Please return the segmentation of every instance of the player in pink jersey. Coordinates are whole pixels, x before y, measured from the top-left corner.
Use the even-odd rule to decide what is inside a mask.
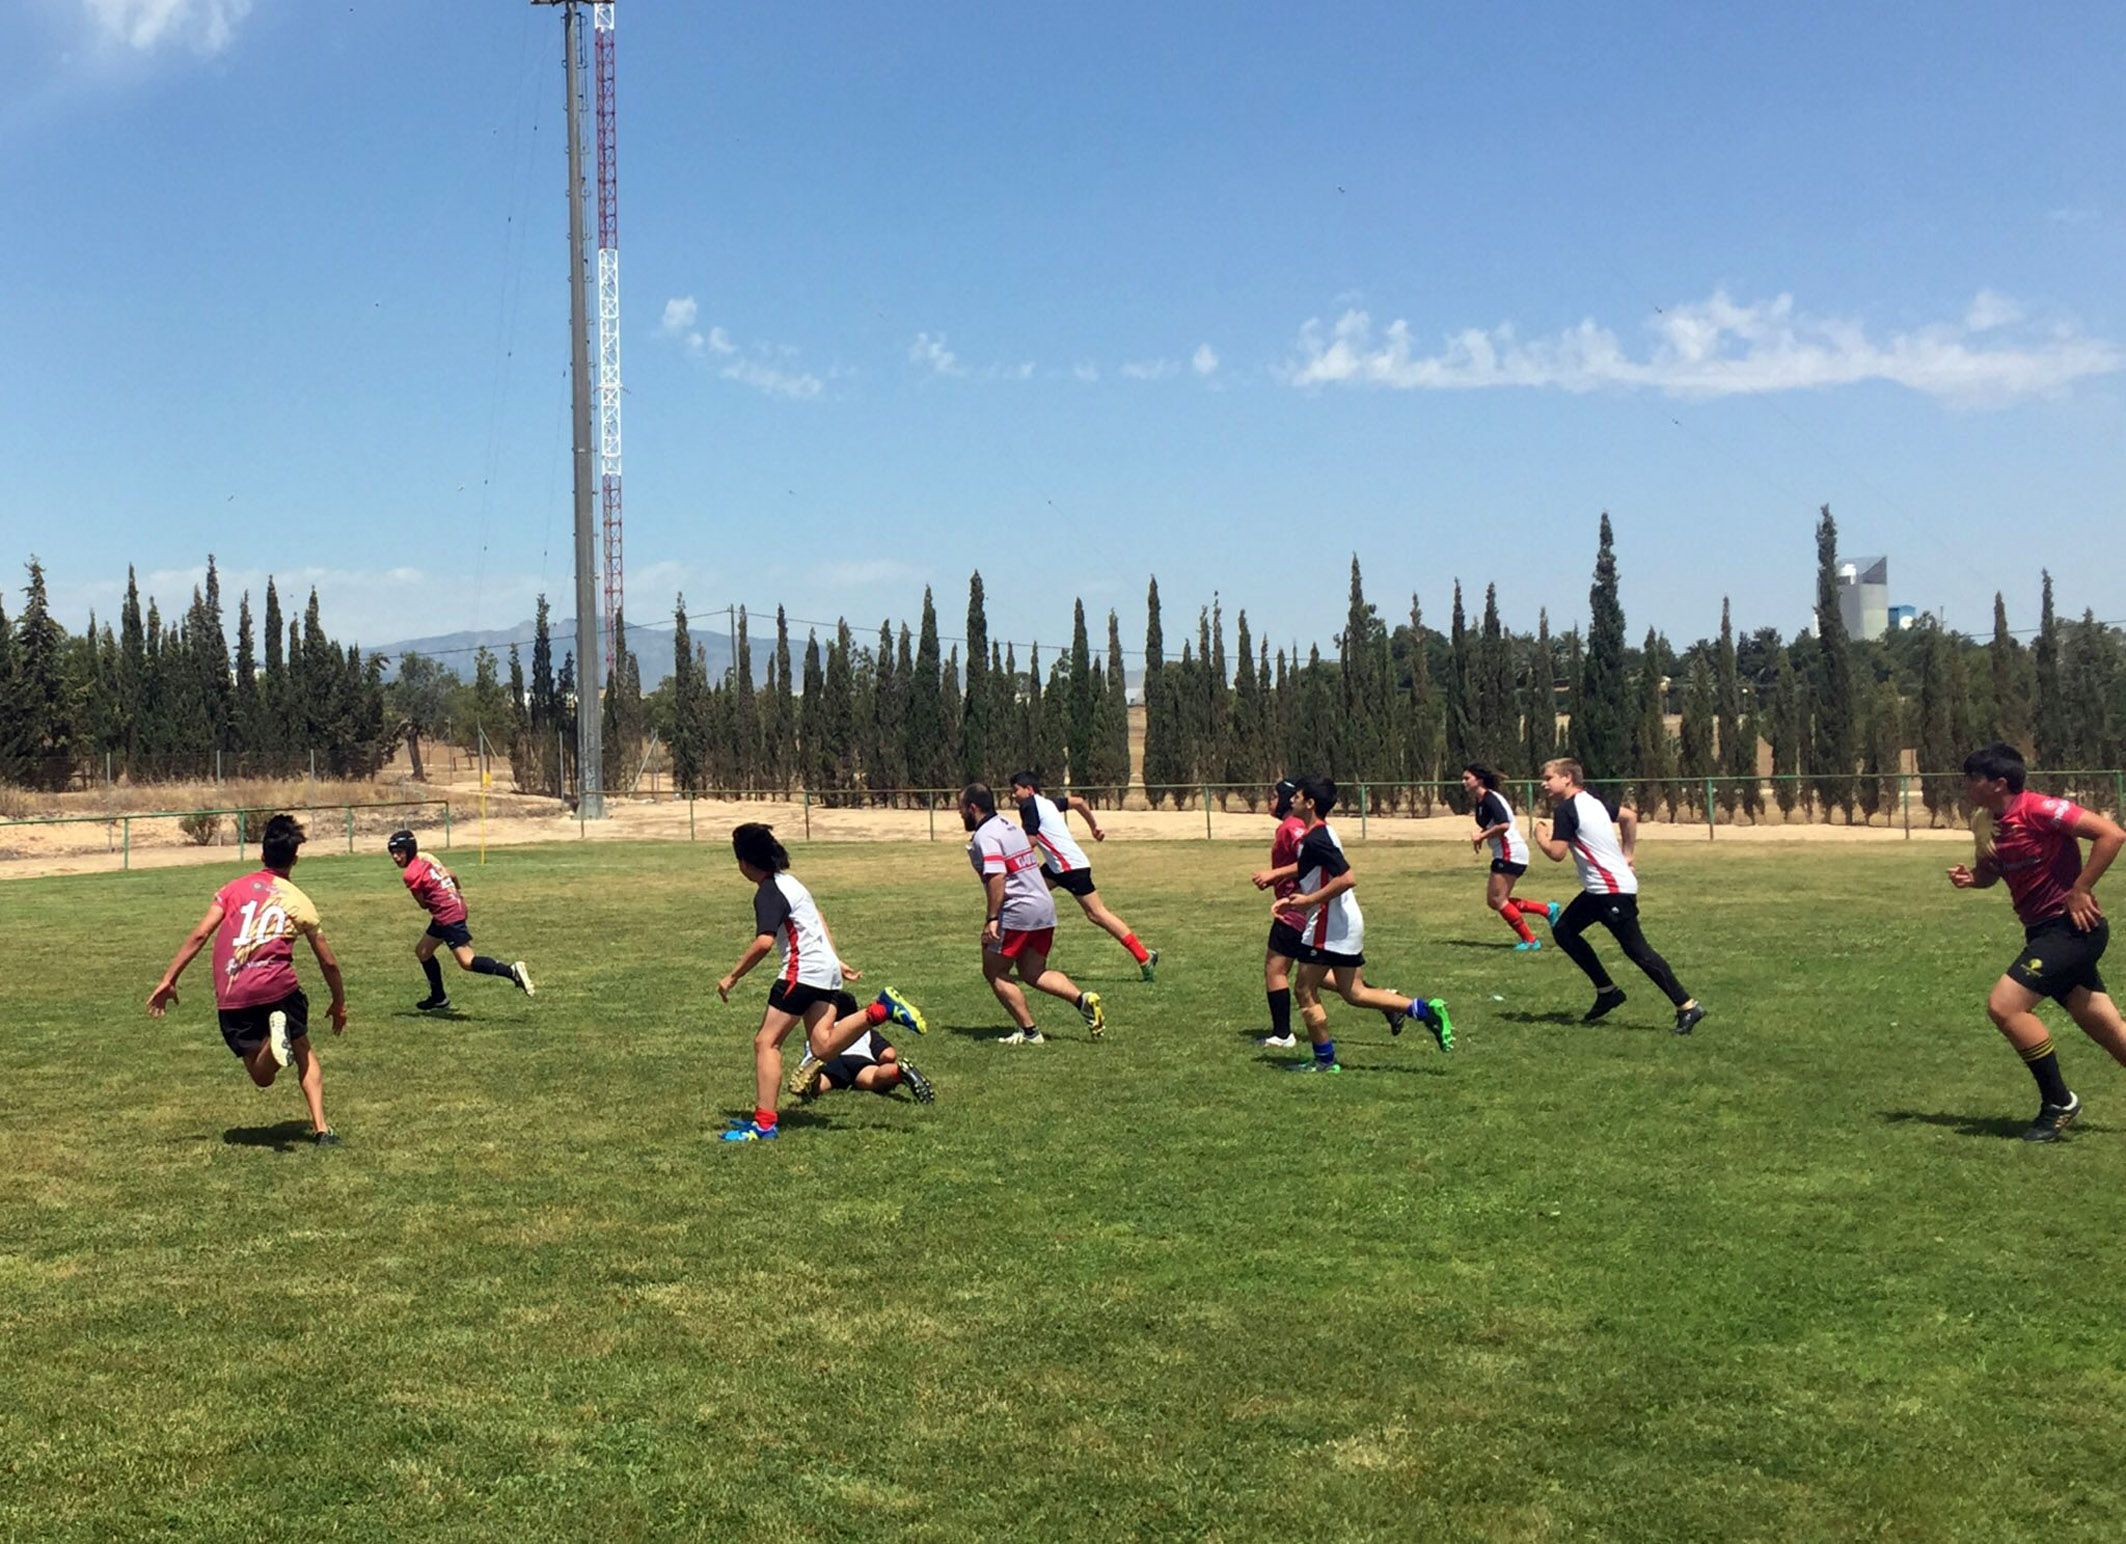
[[[508,980],[529,997],[536,992],[524,960],[506,963],[497,958],[474,954],[467,909],[453,873],[431,857],[419,854],[415,833],[403,828],[390,835],[386,847],[415,901],[429,913],[431,921],[413,950],[424,971],[429,989],[427,997],[413,1005],[420,1011],[443,1011],[451,1006],[435,956],[439,947],[447,946],[460,969]]]
[[[2047,997],[2059,1003],[2088,1036],[2126,1065],[2126,1026],[2100,975],[2099,963],[2108,942],[2108,926],[2092,889],[2126,843],[2120,824],[2064,798],[2042,796],[2026,789],[2026,768],[2019,750],[1998,742],[1969,755],[1963,764],[1966,798],[1981,813],[1974,863],[1949,868],[1950,882],[1959,889],[1985,888],[2004,880],[2026,935],[2024,946],[1988,995],[1988,1016],[2025,1061],[2039,1087],[2042,1107],[2023,1140],[2055,1141],[2080,1114],[2082,1101],[2065,1085],[2050,1036],[2034,1010]],[[2091,842],[2086,862],[2080,853],[2080,838]]]
[[[1273,1032],[1259,1042],[1265,1047],[1291,1048],[1297,1044],[1291,1028],[1291,993],[1290,972],[1294,961],[1304,956],[1305,945],[1299,930],[1307,915],[1295,905],[1280,908],[1272,921],[1265,955],[1265,988]],[[1272,808],[1280,823],[1273,836],[1270,867],[1252,874],[1251,881],[1258,890],[1272,889],[1281,901],[1298,890],[1298,853],[1306,832],[1306,822],[1292,807],[1298,784],[1288,777],[1277,782],[1271,791]]]
[[[293,944],[297,935],[308,939],[331,995],[328,1013],[335,1034],[344,1032],[347,1019],[343,978],[314,906],[289,877],[305,835],[294,817],[276,814],[265,825],[261,847],[264,868],[221,887],[146,1002],[149,1015],[160,1019],[178,1000],[177,979],[211,938],[215,994],[223,1038],[259,1088],[271,1087],[282,1067],[295,1067],[318,1146],[339,1144],[323,1112],[321,1064],[308,1039],[308,1002],[294,970]]]

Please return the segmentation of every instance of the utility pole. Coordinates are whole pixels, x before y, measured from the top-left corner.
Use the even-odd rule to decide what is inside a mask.
[[[581,106],[581,0],[531,0],[535,4],[557,5],[562,12],[565,59],[570,261],[572,420],[574,491],[578,760],[578,812],[581,819],[603,819],[601,690],[605,679],[600,621],[600,571],[597,532],[593,518],[596,451],[592,422],[592,390],[587,296]]]

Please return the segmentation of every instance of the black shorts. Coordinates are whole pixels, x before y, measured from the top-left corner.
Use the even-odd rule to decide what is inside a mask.
[[[848,995],[837,988],[827,988],[804,984],[791,984],[778,979],[770,990],[768,1001],[770,1007],[803,1018],[811,1006],[825,1002],[840,1011],[839,1002]]]
[[[2064,915],[2029,926],[2025,944],[2005,974],[2020,985],[2064,1005],[2066,997],[2080,987],[2101,995],[2106,989],[2097,966],[2108,944],[2108,922],[2101,921],[2092,929],[2083,933]]]
[[[1268,948],[1270,952],[1287,959],[1296,961],[1306,957],[1308,949],[1299,931],[1283,921],[1273,921],[1268,940]]]
[[[450,923],[431,921],[426,930],[426,936],[440,941],[452,948],[471,947],[472,937],[467,921],[461,921]]]
[[[1044,869],[1044,876],[1051,889],[1060,888],[1075,897],[1083,898],[1092,894],[1096,888],[1090,867],[1059,872],[1051,869]]]
[[[1527,864],[1495,858],[1490,863],[1490,873],[1503,874],[1518,878],[1527,871]]]
[[[1301,944],[1301,954],[1294,957],[1298,963],[1335,968],[1352,968],[1361,966],[1366,962],[1362,953],[1343,953]]]
[[[883,1053],[892,1048],[889,1043],[873,1029],[872,1041],[879,1055],[875,1056],[855,1055],[845,1051],[825,1063],[822,1070],[822,1076],[839,1088],[854,1087],[857,1077],[864,1069],[883,1064]]]
[[[269,1035],[269,1017],[275,1012],[285,1013],[290,1040],[306,1037],[308,1005],[306,995],[298,989],[278,1001],[239,1008],[219,1010],[219,1024],[225,1043],[233,1054],[248,1058]]]

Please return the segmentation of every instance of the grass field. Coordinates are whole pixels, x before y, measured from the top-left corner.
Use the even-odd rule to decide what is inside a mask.
[[[1935,848],[1797,851],[1665,845],[1647,856],[1647,931],[1714,1015],[1685,1041],[1643,979],[1611,1025],[1577,1027],[1585,986],[1560,954],[1512,955],[1466,852],[1355,846],[1376,982],[1448,996],[1462,1041],[1454,1056],[1337,1007],[1344,1077],[1289,1078],[1258,1049],[1265,907],[1244,880],[1261,852],[1199,842],[1102,848],[1102,892],[1165,957],[1156,986],[1067,907],[1057,962],[1108,996],[1109,1041],[1089,1046],[1068,1011],[1043,1013],[1049,1047],[1006,1050],[974,956],[981,901],[956,845],[837,847],[797,855],[851,962],[925,1003],[933,1032],[905,1045],[940,1086],[936,1106],[841,1093],[789,1114],[779,1144],[723,1147],[715,1130],[744,1107],[761,979],[723,1008],[713,986],[751,929],[748,891],[716,845],[517,848],[463,874],[481,947],[534,962],[539,999],[452,972],[455,1022],[415,1016],[417,914],[384,854],[301,866],[349,972],[354,1027],[322,1045],[339,1151],[305,1146],[296,1089],[253,1090],[217,1038],[204,964],[169,1021],[148,1021],[141,1000],[222,875],[200,870],[10,883],[0,899],[0,1535],[29,1538],[792,1537],[2118,1538],[2126,1528],[2126,1082],[2078,1033],[2054,1026],[2089,1117],[2061,1147],[2015,1142],[2037,1099],[1979,1005],[2017,938],[2003,897],[1953,895]]]

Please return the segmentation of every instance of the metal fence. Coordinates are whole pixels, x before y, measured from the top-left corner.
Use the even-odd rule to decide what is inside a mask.
[[[0,820],[0,858],[15,856],[5,848],[7,832],[32,828],[103,828],[103,851],[116,858],[122,872],[133,869],[137,834],[153,827],[158,848],[233,846],[241,862],[267,819],[276,814],[329,815],[331,836],[343,834],[347,853],[354,853],[357,834],[376,835],[409,823],[409,812],[440,808],[444,848],[451,847],[453,816],[450,799],[405,799],[380,802],[138,811],[110,814],[42,816]],[[325,822],[306,821],[311,842],[323,839]],[[87,841],[66,850],[61,856],[96,850],[93,833]]]

